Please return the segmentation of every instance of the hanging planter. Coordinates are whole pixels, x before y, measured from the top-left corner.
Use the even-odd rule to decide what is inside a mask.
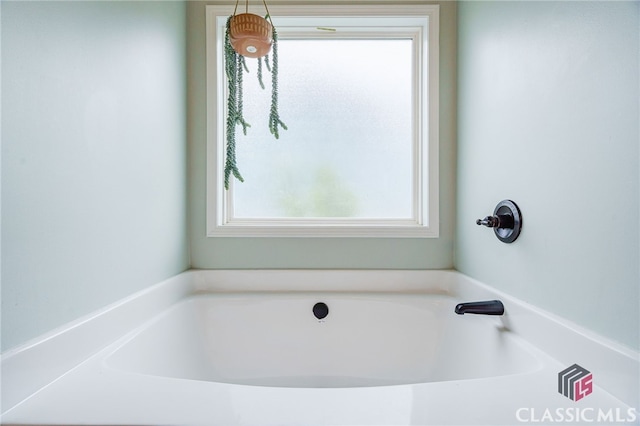
[[[231,20],[229,28],[231,45],[237,53],[246,57],[255,58],[259,58],[263,57],[269,53],[271,49],[273,41],[273,26],[265,19],[257,15],[248,13],[234,15]]]
[[[225,189],[229,189],[231,175],[235,176],[239,181],[245,182],[239,171],[236,160],[236,127],[241,124],[244,135],[250,125],[243,116],[243,74],[249,71],[245,62],[245,57],[258,58],[257,77],[262,88],[265,88],[263,81],[263,59],[266,68],[272,74],[272,85],[271,105],[269,113],[269,129],[277,140],[279,136],[279,126],[286,130],[287,126],[280,119],[278,109],[278,64],[277,33],[269,14],[266,3],[263,1],[267,14],[266,19],[254,14],[246,13],[236,15],[238,0],[233,15],[228,18],[226,25],[224,54],[225,60],[225,67],[228,83],[227,114],[226,127],[226,157],[224,175]],[[271,62],[269,57],[271,51]]]

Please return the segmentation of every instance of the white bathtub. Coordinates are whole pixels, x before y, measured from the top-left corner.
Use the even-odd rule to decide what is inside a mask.
[[[464,380],[521,373],[538,369],[542,365],[515,335],[506,330],[499,319],[474,315],[456,315],[453,311],[457,300],[443,295],[305,293],[301,294],[249,294],[193,297],[170,309],[134,336],[106,360],[107,365],[120,370],[155,376],[247,385],[315,388],[399,385],[452,380]],[[329,316],[318,320],[311,311],[318,301],[329,306]]]
[[[605,420],[619,420],[620,425],[638,423],[638,355],[453,271],[189,271],[2,356],[2,422],[8,424],[250,425],[428,425],[459,424],[509,425],[542,422],[545,411],[566,416],[582,413],[585,423],[602,412]],[[558,373],[575,362],[593,372],[594,392],[577,403],[557,393]],[[459,301],[501,299],[506,307],[504,316],[456,315],[453,308]],[[317,302],[326,302],[330,314],[318,320],[311,311]]]

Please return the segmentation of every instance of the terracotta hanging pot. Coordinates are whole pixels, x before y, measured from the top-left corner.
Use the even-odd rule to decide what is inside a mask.
[[[266,55],[270,52],[273,41],[272,36],[272,25],[265,19],[257,15],[248,13],[238,14],[233,16],[230,22],[229,33],[231,46],[239,54],[246,57],[255,58],[259,58]]]

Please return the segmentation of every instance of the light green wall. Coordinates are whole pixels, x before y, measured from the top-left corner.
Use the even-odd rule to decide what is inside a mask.
[[[2,6],[2,345],[3,351],[189,267],[189,238],[194,268],[398,268],[416,269],[456,267],[463,272],[632,347],[638,349],[639,254],[638,2],[441,2],[441,52],[440,239],[309,239],[263,238],[214,239],[205,237],[205,156],[206,144],[204,2],[4,2]],[[474,220],[489,213],[502,198],[512,198],[522,206],[525,226],[521,238],[511,246],[500,243],[489,230],[477,227]],[[187,166],[189,198],[185,195]],[[456,222],[455,266],[453,251]]]
[[[440,31],[440,185],[440,239],[378,239],[334,238],[319,239],[295,238],[207,238],[205,234],[206,166],[206,127],[205,2],[189,1],[188,6],[188,64],[189,80],[188,101],[189,115],[190,223],[190,237],[192,265],[197,268],[401,268],[410,269],[451,268],[453,263],[453,244],[455,209],[455,108],[456,59],[455,54],[456,24],[456,3],[446,1],[441,3]]]
[[[2,345],[3,351],[182,271],[189,265],[186,237],[186,142],[185,3],[172,2],[1,2],[2,72]]]
[[[455,268],[471,276],[586,327],[637,350],[640,346],[638,309],[640,280],[639,225],[639,2],[495,2],[466,1],[458,4],[458,73],[458,199]],[[523,210],[524,226],[520,239],[510,245],[500,243],[490,230],[475,226],[475,219],[491,213],[497,201],[507,198],[515,200]]]

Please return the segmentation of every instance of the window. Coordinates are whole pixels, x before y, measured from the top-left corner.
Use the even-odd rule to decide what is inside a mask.
[[[271,93],[270,87],[260,88],[256,76],[257,60],[246,59],[250,72],[244,76],[244,116],[251,125],[246,136],[238,129],[236,158],[245,182],[232,181],[229,190],[225,190],[222,176],[225,148],[226,86],[223,64],[224,29],[231,8],[207,5],[207,84],[208,88],[207,175],[207,228],[209,236],[295,236],[438,237],[438,5],[269,6],[270,13],[279,35],[279,111],[289,130],[281,130],[277,141],[269,132],[267,122]]]

